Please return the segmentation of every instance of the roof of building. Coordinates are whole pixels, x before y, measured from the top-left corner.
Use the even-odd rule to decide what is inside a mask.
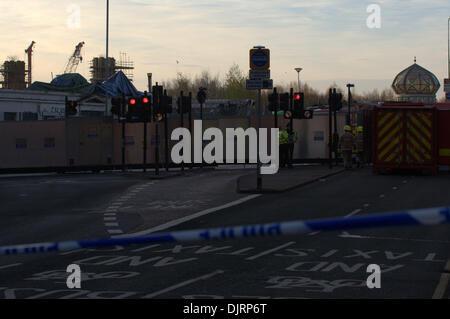
[[[435,75],[429,71],[422,67],[416,63],[415,63],[399,73],[395,78],[392,84],[392,87],[396,94],[401,95],[435,95],[440,87],[439,81]]]

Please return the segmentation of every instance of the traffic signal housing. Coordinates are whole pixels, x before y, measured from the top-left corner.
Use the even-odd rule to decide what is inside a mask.
[[[206,93],[206,88],[202,87],[200,87],[198,92],[197,95],[197,100],[199,104],[204,104],[206,101],[207,94]]]
[[[180,96],[177,100],[177,112],[180,113],[181,109],[180,103],[182,103],[182,113],[189,113],[191,110],[192,106],[192,102],[190,97],[188,96],[182,96],[180,100]]]
[[[68,116],[73,116],[77,114],[78,112],[77,108],[78,104],[78,102],[76,101],[70,101],[66,99],[66,103],[65,108],[67,117]]]
[[[279,106],[280,110],[281,110],[285,111],[289,109],[289,105],[290,95],[289,93],[284,93],[279,95]]]
[[[304,106],[304,93],[300,92],[296,92],[293,96],[293,109],[291,110],[285,110],[284,117],[287,119],[312,119],[314,111],[311,109],[305,109]]]
[[[278,111],[278,102],[279,94],[275,92],[268,95],[268,102],[269,100],[268,107],[269,111],[273,112]]]

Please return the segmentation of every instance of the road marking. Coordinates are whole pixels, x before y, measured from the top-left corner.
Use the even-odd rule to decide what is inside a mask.
[[[381,198],[384,198],[385,196],[386,195],[382,194],[378,196]]]
[[[105,216],[116,216],[116,213],[104,213]]]
[[[272,253],[282,249],[296,243],[292,241],[282,245],[269,250],[267,250],[259,254],[246,258],[246,260],[254,260],[258,258]]]
[[[344,218],[348,218],[352,216],[357,214],[363,210],[361,209],[355,209],[355,210],[348,214],[344,216]],[[307,234],[311,236],[319,234],[320,232],[321,231],[318,231],[314,232]],[[346,236],[353,236],[347,233],[348,232],[343,232],[343,234],[346,233],[345,237]]]
[[[106,231],[110,234],[123,234],[123,231],[119,229],[111,229]]]
[[[440,278],[440,280],[437,287],[436,288],[432,297],[432,299],[441,299],[444,297],[450,278],[450,274],[448,273],[443,273]]]
[[[250,195],[234,201],[230,202],[226,204],[211,208],[177,219],[171,221],[149,229],[134,233],[116,237],[131,237],[142,236],[167,229],[181,224],[186,222],[221,210],[231,207],[236,206],[243,203],[261,196],[261,194],[253,194],[255,195]]]
[[[344,218],[348,218],[352,216],[357,214],[363,210],[361,209],[355,209],[355,210],[348,214],[349,215],[344,216]]]
[[[391,188],[394,190],[397,190],[399,188],[395,186]]]
[[[213,272],[202,276],[187,280],[178,284],[169,287],[159,291],[143,296],[142,298],[146,298],[150,299],[163,294],[177,289],[191,284],[201,280],[206,280],[210,278],[219,274],[223,274],[225,272],[222,270],[217,270]]]
[[[116,222],[112,222],[110,223],[105,223],[105,226],[108,227],[117,227],[120,225]]]
[[[7,265],[1,266],[0,265],[0,270],[1,270],[14,267],[22,265],[22,263],[16,263],[14,264]]]
[[[107,221],[114,221],[118,218],[114,217],[104,217],[104,220]]]
[[[365,239],[386,240],[392,240],[403,241],[418,242],[439,243],[450,244],[450,241],[431,240],[425,239],[414,239],[404,238],[386,237],[366,236],[355,235],[351,235],[347,232],[343,232],[340,236],[340,237],[347,238],[358,238]]]

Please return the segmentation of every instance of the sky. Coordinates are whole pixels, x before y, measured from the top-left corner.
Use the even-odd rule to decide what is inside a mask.
[[[231,65],[236,62],[245,73],[249,68],[249,49],[256,45],[263,45],[271,50],[271,73],[275,86],[297,81],[296,67],[303,67],[300,79],[323,91],[333,82],[343,86],[348,82],[356,84],[355,90],[361,93],[375,88],[381,90],[389,86],[396,74],[412,64],[416,55],[418,64],[433,72],[443,85],[443,79],[447,74],[447,20],[450,15],[449,0],[380,0],[376,1],[350,0],[132,0],[110,0],[110,55],[118,58],[120,52],[126,52],[135,65],[134,75],[136,87],[141,90],[147,89],[147,72],[153,73],[153,82],[161,82],[175,77],[178,72],[194,76],[206,70],[223,78]],[[52,77],[62,72],[77,43],[84,40],[83,61],[76,70],[89,80],[89,62],[94,56],[105,55],[106,13],[106,1],[96,0],[0,0],[0,62],[11,56],[26,60],[25,50],[33,39],[36,43],[33,59],[33,80],[49,82]],[[369,28],[366,20],[376,12],[366,10],[373,4],[380,6],[380,28]],[[443,96],[441,88],[437,96]]]

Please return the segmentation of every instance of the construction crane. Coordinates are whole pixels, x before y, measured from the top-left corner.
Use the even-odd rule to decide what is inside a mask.
[[[77,72],[76,71],[77,67],[80,62],[82,62],[81,50],[85,43],[86,42],[81,42],[75,47],[75,51],[74,52],[69,59],[64,71],[64,74]]]
[[[32,83],[32,56],[33,48],[35,44],[35,41],[32,41],[30,45],[25,51],[25,52],[28,56],[28,85],[31,85]]]

